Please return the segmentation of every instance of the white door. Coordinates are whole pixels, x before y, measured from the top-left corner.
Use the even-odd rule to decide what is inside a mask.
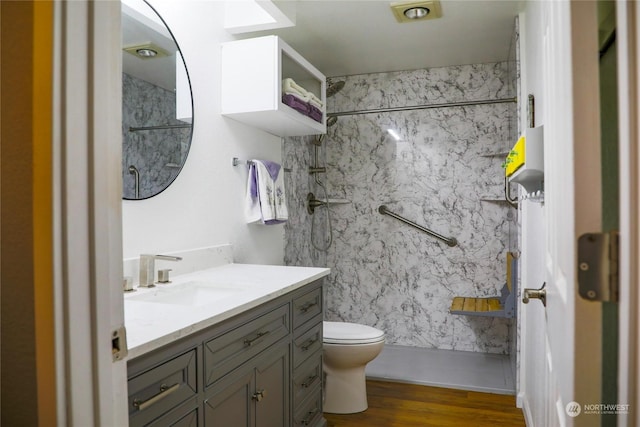
[[[537,228],[534,232],[523,230],[523,255],[522,288],[539,288],[546,281],[546,309],[534,300],[523,306],[521,396],[527,420],[531,426],[600,426],[600,416],[581,413],[585,405],[601,403],[601,304],[584,301],[578,296],[576,266],[578,237],[584,233],[601,231],[600,144],[597,23],[595,2],[548,2],[537,3],[537,20],[527,20],[527,25],[537,25],[536,31],[528,31],[524,49],[535,46],[539,49],[538,64],[527,64],[527,81],[537,80],[542,114],[544,128],[545,164],[545,202],[543,207],[523,205],[523,228],[532,225]],[[532,75],[536,70],[540,75]]]

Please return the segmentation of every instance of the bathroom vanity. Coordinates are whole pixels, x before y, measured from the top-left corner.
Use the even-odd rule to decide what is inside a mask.
[[[323,314],[322,277],[328,274],[329,269],[231,264],[179,277],[171,284],[143,290],[125,297],[125,318],[129,339],[128,384],[128,402],[130,426],[176,426],[325,426],[326,422],[322,415],[322,318]]]

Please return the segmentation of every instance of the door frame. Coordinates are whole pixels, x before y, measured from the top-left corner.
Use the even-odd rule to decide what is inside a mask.
[[[638,149],[638,139],[640,135],[640,93],[639,89],[640,79],[640,45],[637,25],[640,20],[640,10],[635,2],[616,1],[616,36],[618,60],[619,138],[620,213],[619,318],[619,353],[618,404],[629,404],[629,412],[618,415],[618,426],[634,426],[640,424],[640,397],[638,393],[638,378],[640,359],[638,336],[640,329],[640,319],[637,310],[640,305],[640,293],[637,288],[640,278],[638,266],[640,262],[640,226],[638,218],[640,214],[640,177],[638,170],[640,163],[640,153]]]
[[[126,358],[114,362],[112,356],[112,331],[125,327],[122,291],[121,139],[121,107],[120,2],[78,0],[54,3],[53,74],[53,156],[52,163],[54,240],[53,245],[56,354],[57,425],[127,426]]]

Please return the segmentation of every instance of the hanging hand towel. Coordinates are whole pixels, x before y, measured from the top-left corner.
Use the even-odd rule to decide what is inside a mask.
[[[258,223],[270,225],[283,223],[287,221],[288,217],[288,213],[286,205],[286,197],[284,187],[284,173],[281,173],[281,166],[274,162],[259,160],[252,160],[250,164],[249,169],[246,198],[246,215],[248,223]]]

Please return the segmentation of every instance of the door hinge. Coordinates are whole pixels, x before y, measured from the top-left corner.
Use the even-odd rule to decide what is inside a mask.
[[[613,302],[618,302],[618,294],[619,232],[615,230],[607,233],[586,233],[578,238],[578,276],[579,294],[582,298],[590,301]]]
[[[123,326],[112,332],[111,338],[112,346],[112,358],[113,362],[115,362],[123,359],[127,356],[128,352],[127,342],[126,335],[126,328]]]

